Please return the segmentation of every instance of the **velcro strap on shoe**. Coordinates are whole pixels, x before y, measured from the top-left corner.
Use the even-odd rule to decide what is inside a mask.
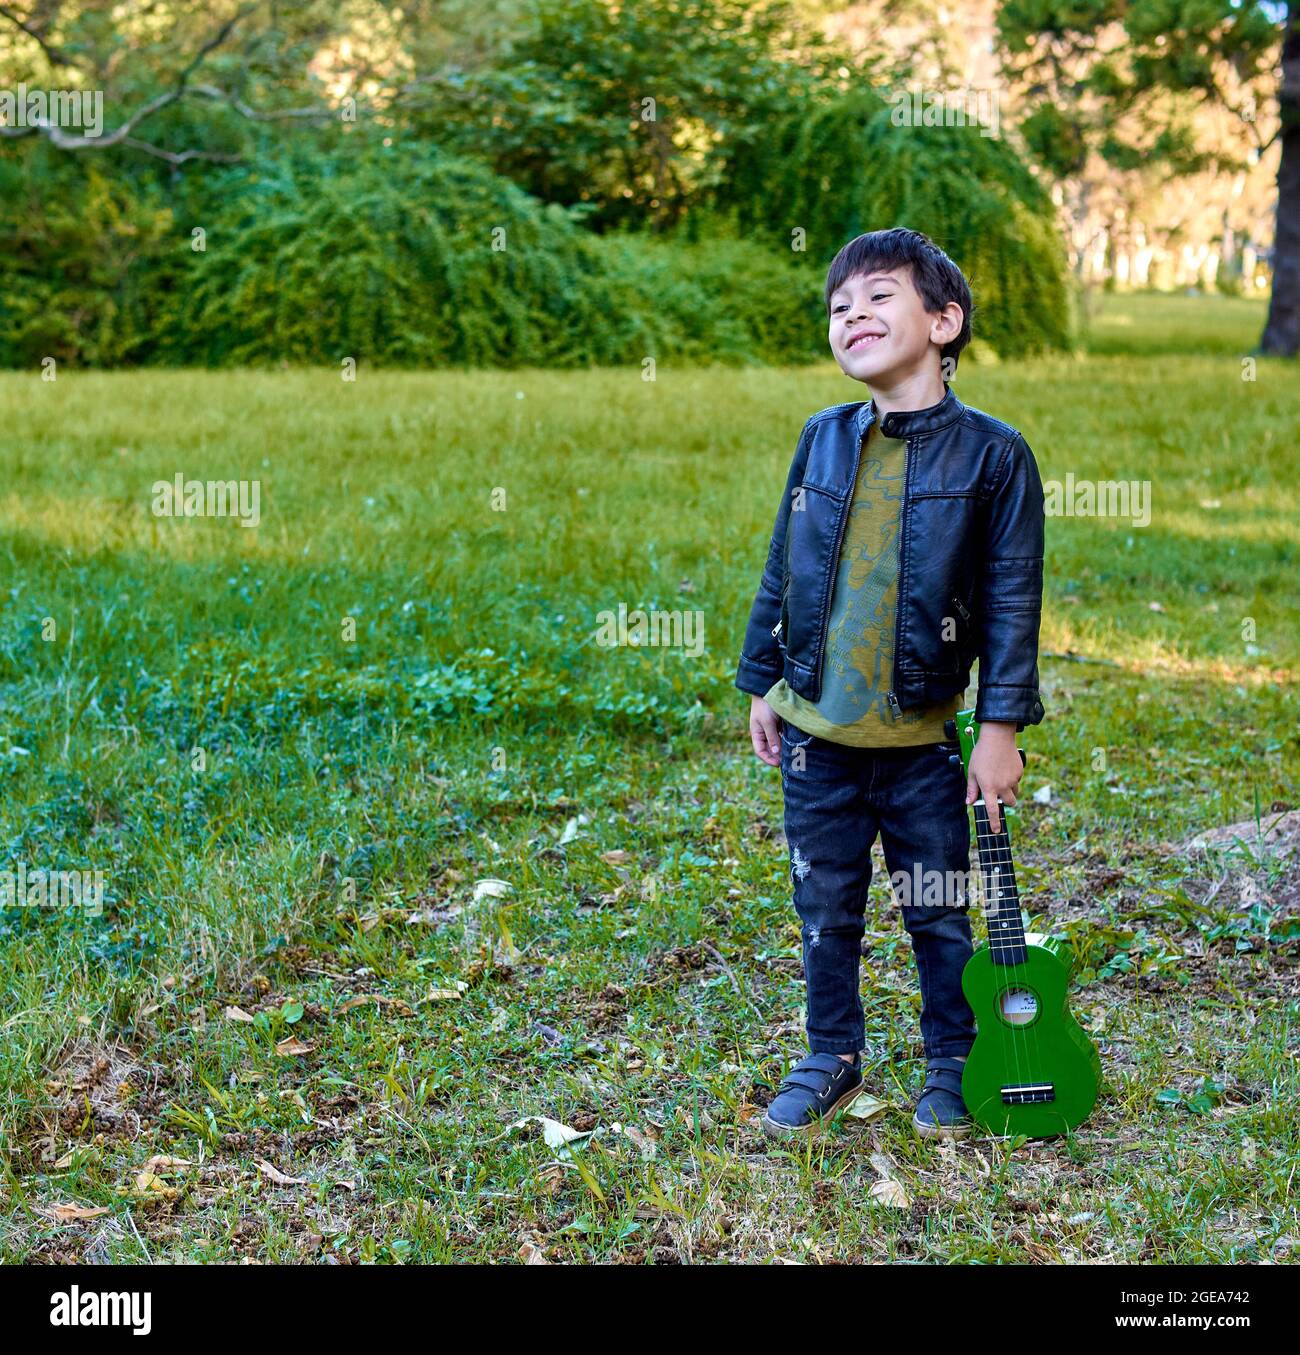
[[[812,1091],[820,1096],[824,1093],[830,1083],[830,1079],[823,1075],[812,1072],[802,1072],[796,1069],[791,1071],[781,1082],[780,1087],[783,1090],[794,1087],[799,1087]]]
[[[838,1075],[843,1068],[853,1067],[834,1054],[826,1053],[810,1053],[794,1066],[796,1070],[814,1070],[833,1075]]]
[[[844,1078],[852,1069],[852,1065],[832,1054],[818,1053],[808,1055],[792,1068],[780,1084],[782,1088],[799,1087],[812,1091],[822,1096],[831,1084]]]
[[[939,1057],[928,1060],[924,1089],[936,1088],[961,1095],[962,1089],[962,1073],[964,1069],[964,1061],[951,1057]]]

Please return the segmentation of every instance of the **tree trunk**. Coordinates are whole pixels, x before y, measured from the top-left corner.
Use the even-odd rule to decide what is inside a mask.
[[[1300,347],[1300,25],[1296,24],[1300,0],[1291,0],[1282,47],[1282,71],[1279,91],[1281,152],[1278,174],[1278,198],[1273,263],[1273,284],[1268,319],[1260,346],[1263,353],[1294,357]]]

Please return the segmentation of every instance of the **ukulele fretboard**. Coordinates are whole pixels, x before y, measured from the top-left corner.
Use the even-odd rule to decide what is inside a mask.
[[[974,807],[981,880],[990,952],[995,962],[1006,965],[1023,964],[1026,958],[1026,943],[1004,809],[1001,828],[995,833],[991,830],[986,805],[978,801]]]

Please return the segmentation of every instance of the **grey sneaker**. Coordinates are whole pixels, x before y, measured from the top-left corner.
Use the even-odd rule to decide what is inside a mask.
[[[953,1057],[937,1057],[928,1060],[925,1084],[919,1096],[913,1118],[914,1130],[923,1137],[958,1139],[966,1137],[971,1132],[972,1124],[962,1094],[961,1084],[964,1061]]]
[[[851,1104],[865,1087],[858,1054],[850,1064],[833,1053],[811,1053],[795,1065],[781,1082],[777,1094],[762,1118],[762,1129],[773,1138],[808,1132],[830,1120],[837,1111]]]

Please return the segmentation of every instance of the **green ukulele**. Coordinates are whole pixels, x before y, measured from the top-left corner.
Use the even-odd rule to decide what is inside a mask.
[[[983,799],[973,805],[989,942],[977,949],[965,966],[961,985],[977,1021],[977,1037],[966,1062],[962,1080],[963,1097],[974,1121],[994,1135],[1053,1136],[1071,1131],[1087,1117],[1097,1099],[1102,1069],[1096,1048],[1068,1010],[1067,993],[1071,967],[1058,940],[1024,931],[1004,809],[1001,831],[992,834]],[[959,712],[948,730],[959,742],[962,771],[966,773],[979,728],[970,710]]]

